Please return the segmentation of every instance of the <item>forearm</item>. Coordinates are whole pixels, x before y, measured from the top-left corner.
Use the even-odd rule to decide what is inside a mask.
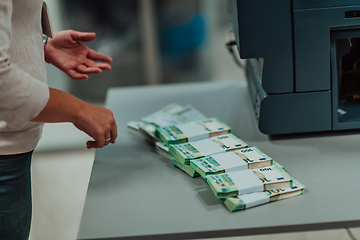
[[[115,143],[115,139],[117,138],[117,126],[112,112],[108,109],[87,103],[65,92],[53,88],[49,88],[50,95],[47,103],[43,110],[31,121],[48,123],[69,122],[73,123],[75,127],[84,132],[94,139],[94,141],[87,141],[87,148],[100,148],[110,143]]]
[[[63,122],[67,122],[76,123],[79,118],[79,114],[82,109],[82,106],[86,103],[70,94],[53,88],[49,88],[49,93],[50,93],[48,101],[44,109],[31,121],[38,122],[50,123]]]

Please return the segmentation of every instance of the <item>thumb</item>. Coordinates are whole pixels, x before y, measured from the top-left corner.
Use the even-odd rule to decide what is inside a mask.
[[[72,39],[76,41],[88,42],[92,41],[96,38],[96,34],[94,33],[86,32],[82,32],[72,31],[71,34]]]

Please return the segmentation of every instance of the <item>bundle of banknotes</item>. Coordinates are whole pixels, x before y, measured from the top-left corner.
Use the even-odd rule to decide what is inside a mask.
[[[248,147],[247,143],[240,139],[236,136],[232,133],[195,141],[179,144],[170,144],[169,148],[169,152],[177,161],[182,163],[186,165],[190,165],[190,161],[195,159],[207,156],[220,153],[234,151]]]
[[[233,171],[226,173],[220,174],[208,175],[206,178],[207,181],[214,193],[217,198],[224,198],[236,196],[240,194],[245,194],[255,192],[261,192],[267,190],[274,190],[282,188],[291,188],[293,180],[284,170],[275,166],[268,166],[268,167],[244,170]]]
[[[281,188],[273,190],[266,190],[262,192],[257,192],[246,194],[241,194],[236,196],[223,199],[224,204],[229,210],[233,212],[233,211],[242,210],[268,203],[297,196],[303,194],[304,188],[302,184],[295,180],[293,180],[292,187],[288,188]]]
[[[173,160],[173,165],[178,168],[185,172],[187,174],[192,177],[196,177],[199,176],[199,173],[195,171],[195,170],[188,165],[185,165],[176,161],[177,160]]]
[[[259,168],[269,166],[273,164],[273,159],[271,158],[256,147],[247,148],[232,152],[220,153],[209,156],[204,157],[190,161],[190,166],[193,168],[204,178],[208,175],[213,174],[218,174],[227,172],[231,171],[251,169],[255,168]]]
[[[231,132],[230,127],[216,118],[211,118],[209,119],[189,122],[187,123],[156,128],[156,135],[165,145],[185,143],[191,141],[195,141],[226,134]]]
[[[247,143],[232,133],[229,126],[217,118],[207,118],[195,108],[189,105],[184,107],[174,103],[138,120],[132,121],[127,124],[130,133],[141,136],[156,146],[156,151],[161,155],[171,160],[173,165],[191,177],[200,177],[206,181],[216,198],[219,198],[230,211],[244,210],[253,207],[303,194],[305,187],[286,172],[283,166],[255,146],[249,147]]]
[[[184,106],[174,103],[172,103],[159,110],[140,119],[128,122],[127,125],[129,133],[143,137],[151,143],[155,145],[159,140],[155,133],[157,127],[164,127],[174,125],[183,124],[188,122],[202,120],[206,119],[206,117],[196,109],[190,105]]]

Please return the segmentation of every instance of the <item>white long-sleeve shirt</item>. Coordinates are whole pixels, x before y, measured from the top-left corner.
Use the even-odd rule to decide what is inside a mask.
[[[42,0],[0,0],[0,155],[5,155],[23,153],[33,150],[36,146],[41,136],[43,124],[30,121],[45,107],[49,97],[49,90],[47,85],[42,36],[41,18]]]

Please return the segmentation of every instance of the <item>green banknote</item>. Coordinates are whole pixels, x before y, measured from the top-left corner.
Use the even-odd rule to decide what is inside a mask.
[[[207,156],[199,159],[191,160],[190,161],[190,166],[204,178],[206,177],[206,175],[214,174],[223,173],[225,172],[225,168],[220,165],[212,156]]]
[[[140,119],[128,122],[127,124],[128,128],[135,130],[139,130],[140,125],[143,123],[156,123],[161,121],[161,119],[168,119],[168,117],[184,109],[184,107],[176,103],[172,103],[151,114],[148,115]]]
[[[157,128],[155,133],[156,135],[160,140],[162,142],[167,146],[169,146],[169,144],[178,144],[188,142],[188,139],[186,135],[176,126],[166,126],[168,127]]]
[[[173,159],[173,165],[178,168],[185,172],[186,173],[190,176],[192,177],[196,177],[200,176],[194,169],[187,165],[183,165],[183,164]]]
[[[192,143],[186,143],[184,144],[175,144],[177,145],[170,144],[169,147],[169,153],[179,162],[185,165],[189,165],[190,160],[198,158],[203,157],[203,154],[198,151],[195,147],[190,144]]]
[[[206,177],[208,184],[209,184],[211,189],[214,193],[217,198],[225,198],[229,197],[234,196],[234,197],[238,195],[238,189],[237,187],[230,177],[226,174],[218,174],[216,175],[210,175]]]

